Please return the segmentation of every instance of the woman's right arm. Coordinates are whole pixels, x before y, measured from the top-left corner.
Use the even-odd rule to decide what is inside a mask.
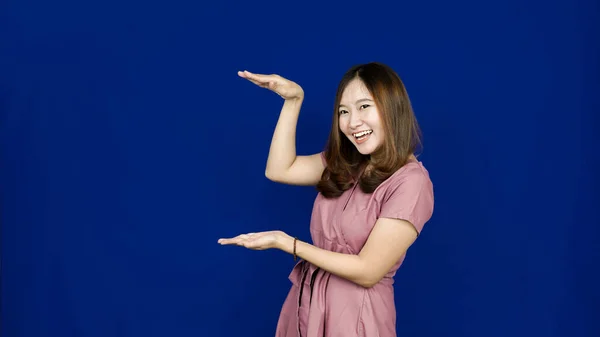
[[[316,185],[320,179],[324,166],[319,153],[311,155],[297,155],[295,142],[296,136],[296,130],[299,113],[303,98],[286,99],[284,103],[272,138],[265,174],[267,178],[275,182],[293,185]]]
[[[265,171],[266,176],[270,181],[293,185],[316,185],[320,179],[324,168],[320,153],[309,155],[297,155],[295,142],[297,122],[304,97],[304,92],[299,85],[278,75],[265,75],[253,74],[246,71],[239,74],[239,75],[264,88],[268,88],[284,98],[284,102],[272,139]]]

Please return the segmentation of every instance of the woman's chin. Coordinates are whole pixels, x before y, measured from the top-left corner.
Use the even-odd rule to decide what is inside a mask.
[[[363,155],[371,155],[374,151],[375,153],[376,148],[372,146],[368,146],[367,144],[355,144],[355,146],[359,153],[360,153]]]
[[[379,144],[378,143],[376,138],[369,138],[362,142],[351,139],[350,140],[357,150],[357,151],[363,155],[370,155],[377,150]]]

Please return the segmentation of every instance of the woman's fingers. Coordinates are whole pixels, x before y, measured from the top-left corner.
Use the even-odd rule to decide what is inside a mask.
[[[278,76],[274,74],[269,75],[265,74],[260,74],[252,73],[248,71],[244,70],[237,73],[242,77],[261,82],[265,82],[274,81],[276,80]]]
[[[272,89],[280,79],[277,75],[256,74],[246,71],[239,71],[238,74],[241,77],[246,79],[259,86]]]
[[[246,234],[241,234],[235,237],[231,238],[222,238],[218,240],[218,244],[219,243],[224,245],[229,244],[243,245],[245,241],[246,242],[251,240],[256,237],[256,233],[248,233]]]
[[[239,71],[238,74],[240,77],[245,78],[255,83],[257,82],[261,82],[263,83],[267,81],[264,76],[259,75],[251,73],[247,71]]]
[[[265,75],[267,74],[256,74],[245,70],[237,72],[239,76],[248,80],[260,87],[268,89],[276,93],[284,99],[303,98],[304,93],[302,89],[298,84],[283,77],[277,74]]]
[[[241,235],[238,235],[238,236],[231,238],[222,238],[218,240],[218,243],[226,245],[229,244],[238,244],[241,239]]]

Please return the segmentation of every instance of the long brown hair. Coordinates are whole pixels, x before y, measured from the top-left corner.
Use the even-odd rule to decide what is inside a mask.
[[[315,188],[327,198],[337,197],[357,183],[364,193],[371,193],[384,181],[400,168],[406,164],[410,155],[414,153],[420,144],[420,129],[412,108],[405,86],[396,72],[388,66],[377,62],[353,66],[344,75],[339,83],[335,99],[332,125],[325,150],[325,157],[327,165],[319,182]],[[355,79],[360,79],[373,97],[379,112],[385,134],[383,144],[370,155],[362,155],[340,130],[339,123],[339,107],[343,92],[349,83]],[[368,164],[372,164],[368,170],[364,170]]]

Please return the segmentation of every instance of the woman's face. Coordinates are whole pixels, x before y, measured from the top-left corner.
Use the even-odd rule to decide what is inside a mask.
[[[339,127],[341,131],[355,146],[360,153],[364,155],[368,155],[374,152],[384,142],[384,132],[379,112],[371,95],[361,80],[357,78],[350,82],[343,92],[338,113],[339,113]]]

